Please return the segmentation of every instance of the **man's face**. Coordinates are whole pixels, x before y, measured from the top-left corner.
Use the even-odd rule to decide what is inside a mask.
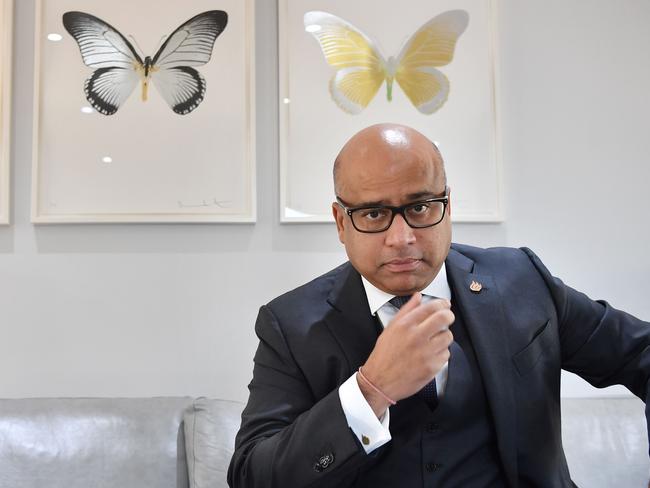
[[[384,131],[354,137],[341,153],[337,181],[338,196],[347,206],[354,207],[370,204],[398,206],[444,195],[445,184],[440,156],[429,141],[417,132]],[[408,226],[401,215],[396,215],[389,229],[383,232],[370,234],[357,231],[343,208],[334,202],[332,209],[336,220],[339,237],[353,266],[376,287],[386,292],[397,295],[409,295],[426,287],[439,271],[447,255],[451,240],[451,227],[449,205],[443,220],[433,227],[417,229]]]

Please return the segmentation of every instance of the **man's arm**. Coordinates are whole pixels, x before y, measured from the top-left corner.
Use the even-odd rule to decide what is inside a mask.
[[[307,486],[352,486],[359,469],[377,461],[378,455],[368,456],[354,433],[350,429],[341,403],[337,384],[322,398],[316,398],[294,357],[276,317],[269,307],[261,307],[255,327],[260,341],[255,357],[249,400],[242,416],[242,421],[228,475],[229,484],[238,488],[251,487],[286,486],[298,487]],[[418,293],[402,309],[377,341],[363,368],[377,386],[393,399],[400,400],[417,392],[436,374],[449,357],[448,347],[453,338],[448,328],[453,321],[449,301],[437,300],[422,304]],[[361,391],[378,418],[383,417],[388,406],[385,398],[361,387]]]
[[[322,399],[315,399],[306,379],[296,364],[280,328],[276,318],[268,307],[261,307],[256,324],[256,332],[260,341],[254,360],[253,380],[249,386],[250,394],[248,403],[242,415],[242,424],[236,439],[235,451],[228,473],[228,482],[231,487],[320,486],[350,486],[353,482],[357,469],[370,459],[365,453],[347,424],[336,388]]]
[[[585,295],[565,285],[558,279],[553,277],[533,252],[528,249],[524,249],[546,283],[552,295],[557,310],[562,351],[562,367],[580,376],[594,386],[600,388],[616,384],[624,385],[634,394],[646,403],[646,420],[650,427],[650,343],[650,323],[638,319],[629,314],[611,307],[607,302],[591,300]]]

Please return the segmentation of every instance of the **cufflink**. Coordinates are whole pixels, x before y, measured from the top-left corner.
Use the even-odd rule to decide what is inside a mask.
[[[370,441],[370,440],[367,436],[363,435],[362,434],[362,439],[361,439],[363,444],[365,445],[369,445]]]

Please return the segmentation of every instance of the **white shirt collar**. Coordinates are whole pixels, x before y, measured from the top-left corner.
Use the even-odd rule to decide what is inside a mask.
[[[421,290],[421,294],[451,300],[451,290],[448,283],[445,263],[443,262],[440,270],[436,276],[428,286]],[[375,315],[380,308],[395,296],[379,289],[362,276],[362,281],[366,294],[371,314]]]

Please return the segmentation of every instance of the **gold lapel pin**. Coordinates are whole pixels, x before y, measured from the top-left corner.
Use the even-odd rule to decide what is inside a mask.
[[[479,293],[482,289],[483,285],[479,282],[475,281],[472,281],[469,287],[472,292]]]

